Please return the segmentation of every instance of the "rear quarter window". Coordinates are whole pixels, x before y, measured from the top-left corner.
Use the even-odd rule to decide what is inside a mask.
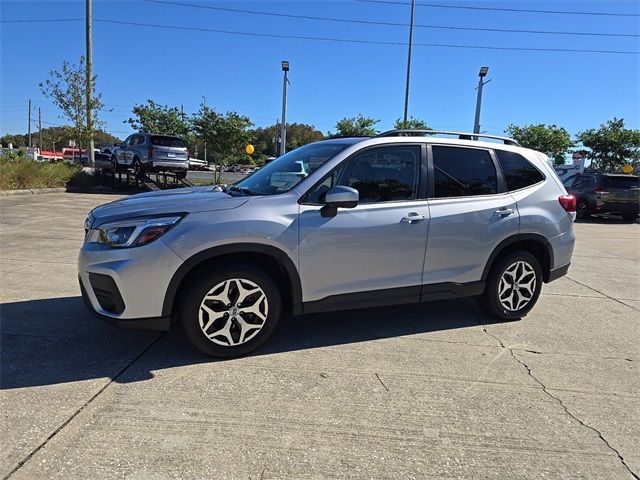
[[[151,143],[156,146],[168,147],[181,148],[186,148],[187,146],[186,142],[181,139],[176,137],[158,136],[151,136]]]
[[[544,178],[541,172],[524,157],[516,153],[508,151],[496,150],[496,154],[498,158],[507,186],[510,191],[521,189],[535,184],[541,182]]]

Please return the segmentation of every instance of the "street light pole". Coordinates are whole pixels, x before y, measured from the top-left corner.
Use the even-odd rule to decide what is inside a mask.
[[[283,92],[282,115],[282,120],[280,128],[280,155],[284,155],[286,152],[286,121],[287,105],[288,85],[288,81],[289,61],[282,61],[281,65],[283,73]]]
[[[410,75],[412,54],[413,32],[415,2],[416,0],[412,0],[411,6],[410,25],[409,33],[408,56],[407,64],[406,83],[403,120],[406,123],[408,119],[408,105],[409,99],[410,79]]]
[[[87,157],[89,166],[95,168],[94,143],[93,129],[92,88],[92,33],[92,0],[86,0],[86,101],[87,131],[89,136]]]
[[[482,98],[483,86],[492,80],[489,80],[485,82],[484,79],[488,71],[488,67],[481,67],[479,74],[479,81],[477,89],[477,99],[475,115],[474,128],[473,133],[480,133],[480,115]]]

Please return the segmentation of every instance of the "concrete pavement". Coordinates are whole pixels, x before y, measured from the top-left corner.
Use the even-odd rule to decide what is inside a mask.
[[[75,259],[83,237],[83,219],[90,207],[118,197],[101,195],[49,194],[1,198],[0,243],[1,306],[0,373],[3,439],[0,451],[0,474],[14,478],[117,478],[140,479],[191,478],[257,479],[308,478],[633,478],[640,475],[640,346],[640,225],[599,219],[576,224],[577,244],[570,275],[544,287],[538,306],[522,321],[497,323],[483,316],[471,300],[314,315],[287,321],[258,353],[239,360],[213,361],[192,350],[178,327],[166,334],[122,331],[103,324],[86,312],[78,294]]]

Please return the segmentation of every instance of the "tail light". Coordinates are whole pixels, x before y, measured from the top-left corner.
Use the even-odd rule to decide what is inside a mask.
[[[566,212],[570,215],[574,221],[576,217],[576,197],[570,194],[566,195],[562,195],[558,197],[558,201]]]
[[[187,160],[189,160],[190,159],[192,154],[190,150],[187,150]]]
[[[153,157],[153,147],[148,147],[148,151],[147,153],[148,159],[152,159]]]

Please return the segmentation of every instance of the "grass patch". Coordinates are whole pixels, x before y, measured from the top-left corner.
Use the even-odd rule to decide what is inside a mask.
[[[38,162],[25,158],[1,158],[0,163],[0,190],[13,190],[70,187],[82,189],[96,186],[101,182],[95,176],[82,171],[81,167],[64,162],[58,163]]]

